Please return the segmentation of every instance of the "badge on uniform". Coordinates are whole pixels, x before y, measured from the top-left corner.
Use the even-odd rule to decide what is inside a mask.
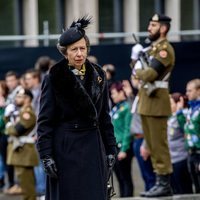
[[[121,106],[120,109],[120,111],[123,111],[124,110],[124,106]]]
[[[159,53],[160,57],[162,58],[166,58],[168,54],[166,50],[161,50]]]
[[[28,120],[29,120],[31,116],[30,115],[30,114],[26,112],[27,113],[25,113],[22,115],[23,119]]]

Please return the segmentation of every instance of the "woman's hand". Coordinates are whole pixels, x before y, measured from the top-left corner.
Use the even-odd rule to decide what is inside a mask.
[[[126,158],[127,157],[127,153],[125,152],[119,152],[117,156],[118,160],[120,161]]]

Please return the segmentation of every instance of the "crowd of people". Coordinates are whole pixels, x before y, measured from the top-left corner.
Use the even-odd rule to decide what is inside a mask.
[[[120,197],[129,197],[134,195],[134,175],[131,171],[131,159],[136,159],[140,170],[141,177],[143,181],[145,191],[149,191],[156,183],[156,174],[152,164],[151,156],[151,152],[146,143],[144,137],[144,133],[142,125],[141,116],[138,112],[138,102],[139,100],[138,91],[141,86],[141,81],[132,74],[129,80],[114,81],[110,86],[111,98],[113,102],[110,113],[114,127],[114,131],[117,142],[118,149],[117,160],[114,169],[119,185]],[[199,141],[198,134],[200,126],[200,79],[196,78],[188,82],[186,88],[186,94],[176,92],[169,94],[171,113],[167,120],[167,142],[169,147],[170,161],[172,164],[172,171],[170,174],[170,183],[173,195],[184,194],[189,194],[198,193],[199,183],[199,158],[198,147]],[[157,196],[169,196],[165,194],[161,194]],[[165,153],[162,151],[156,151],[160,154]],[[141,192],[140,196],[144,196],[144,192]]]
[[[140,114],[138,112],[138,95],[136,91],[140,85],[139,80],[132,75],[131,80],[123,80],[120,82],[114,83],[111,87],[111,97],[116,104],[114,106],[111,110],[111,114],[114,127],[114,131],[117,141],[119,152],[116,163],[121,163],[121,172],[120,176],[117,167],[119,165],[115,165],[114,169],[119,185],[120,197],[129,197],[134,195],[134,174],[131,171],[131,162],[127,161],[134,158],[137,160],[140,171],[141,177],[144,183],[144,190],[149,191],[156,183],[156,174],[152,166],[151,153],[145,141]],[[172,164],[172,171],[170,174],[170,183],[172,191],[172,194],[189,194],[198,193],[199,177],[199,166],[198,147],[199,139],[197,139],[199,130],[199,126],[200,108],[200,79],[193,79],[186,85],[193,84],[191,92],[186,89],[186,94],[176,92],[169,94],[170,104],[172,114],[167,118],[167,141],[169,148],[170,156],[170,160]],[[120,100],[116,101],[115,97],[119,99],[121,95],[118,93],[123,93],[124,98]],[[168,194],[162,193],[157,196],[168,196]],[[193,130],[187,131],[186,127],[189,127]],[[163,152],[159,151],[160,156],[163,156]],[[144,192],[141,192],[140,196],[144,196]],[[196,108],[191,108],[191,104]],[[195,112],[195,115],[189,116]],[[133,179],[130,181],[130,175]],[[129,109],[127,109],[128,103],[129,105]],[[189,118],[193,120],[185,120]],[[125,156],[121,158],[121,154]],[[116,94],[115,90],[119,92]],[[129,118],[131,114],[131,121]],[[155,137],[155,143],[157,142]],[[128,146],[130,148],[124,148]]]
[[[118,152],[114,171],[119,182],[120,197],[133,196],[133,184],[130,178],[131,161],[130,152],[135,156],[138,162],[144,183],[144,191],[140,195],[147,198],[167,196],[171,196],[174,194],[185,194],[198,193],[199,183],[199,152],[200,108],[200,79],[198,78],[189,81],[186,86],[186,94],[182,94],[178,92],[169,94],[168,82],[175,63],[175,54],[173,48],[167,39],[167,34],[170,29],[171,18],[164,15],[155,14],[149,20],[148,30],[149,34],[150,45],[144,48],[141,44],[137,44],[132,48],[131,55],[131,64],[132,72],[130,80],[123,80],[119,82],[115,82],[113,76],[114,72],[113,68],[104,67],[110,83],[111,112],[110,113],[114,128],[114,132],[116,139]],[[137,89],[137,94],[134,89]]]
[[[91,22],[91,18],[85,17],[73,23],[59,38],[58,49],[64,58],[57,63],[47,56],[43,56],[38,59],[33,69],[29,69],[19,77],[16,72],[10,71],[5,74],[5,79],[0,81],[0,190],[8,195],[23,194],[23,200],[36,200],[36,196],[46,196],[46,200],[63,200],[67,198],[75,200],[83,199],[88,200],[92,199],[107,200],[108,167],[112,168],[119,184],[119,197],[134,197],[134,179],[132,175],[132,159],[136,157],[144,185],[144,189],[140,195],[148,198],[164,196],[171,196],[175,194],[185,194],[200,193],[200,79],[198,78],[189,81],[186,86],[186,95],[179,92],[169,93],[168,82],[175,60],[174,51],[166,37],[170,27],[170,18],[166,16],[155,14],[149,21],[148,31],[151,42],[151,48],[144,48],[139,44],[134,45],[131,52],[131,61],[132,73],[129,80],[115,80],[116,70],[114,64],[106,64],[101,67],[97,66],[98,60],[93,56],[88,56],[89,42],[84,30]]]
[[[0,108],[1,112],[0,119],[0,162],[0,188],[3,193],[10,195],[20,195],[24,193],[25,199],[34,199],[38,196],[41,196],[45,194],[45,176],[35,145],[37,139],[36,128],[37,127],[36,122],[39,110],[39,102],[41,91],[41,83],[45,73],[47,72],[55,61],[47,56],[40,56],[35,64],[35,68],[27,70],[24,74],[20,76],[14,71],[8,71],[5,75],[5,79],[0,81]]]

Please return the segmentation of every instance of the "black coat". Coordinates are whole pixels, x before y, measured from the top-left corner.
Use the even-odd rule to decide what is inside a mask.
[[[51,155],[55,159],[58,170],[58,179],[47,178],[47,189],[46,200],[106,200],[107,166],[106,154],[115,154],[115,140],[113,132],[113,127],[109,116],[108,95],[107,84],[105,79],[105,75],[102,69],[98,66],[86,61],[86,74],[84,88],[79,79],[68,69],[68,60],[64,59],[53,67],[43,82],[40,106],[40,111],[38,119],[38,137],[37,146],[41,158],[47,155]]]

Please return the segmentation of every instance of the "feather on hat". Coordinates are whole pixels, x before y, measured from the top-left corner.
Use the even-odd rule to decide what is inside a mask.
[[[85,16],[75,21],[73,21],[69,28],[64,31],[61,35],[58,41],[61,47],[62,46],[66,46],[71,44],[79,40],[85,36],[85,30],[84,30],[91,22],[92,17],[90,16]]]

